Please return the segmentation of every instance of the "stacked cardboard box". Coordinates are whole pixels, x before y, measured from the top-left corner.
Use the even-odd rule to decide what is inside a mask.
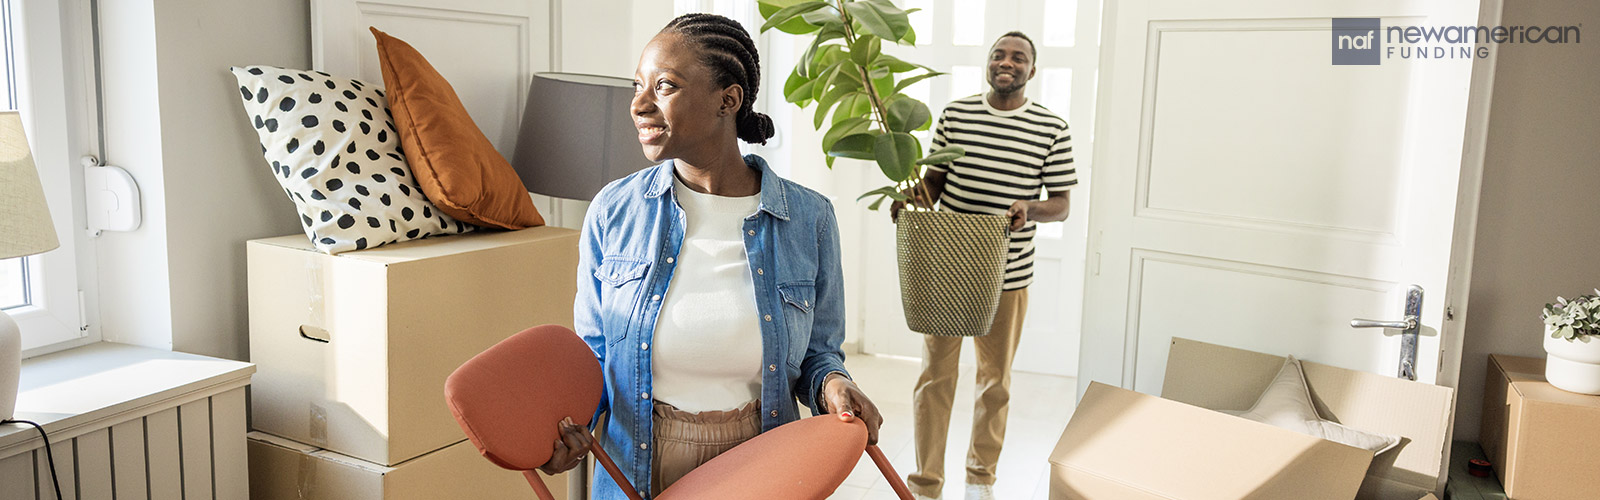
[[[1480,434],[1481,444],[1508,496],[1520,500],[1600,499],[1600,474],[1596,474],[1596,464],[1600,462],[1600,396],[1582,395],[1561,390],[1548,383],[1544,376],[1545,359],[1491,355],[1486,379],[1483,418]]]
[[[539,227],[519,231],[475,233],[407,242],[332,256],[316,252],[303,235],[250,241],[247,246],[252,361],[259,366],[252,389],[252,484],[257,500],[293,490],[313,498],[375,499],[436,498],[464,483],[474,486],[460,495],[499,497],[531,493],[520,473],[502,470],[477,455],[448,410],[443,397],[444,380],[459,364],[516,332],[542,323],[572,326],[578,233],[567,228]],[[564,478],[551,484],[564,493]]]
[[[1357,429],[1404,437],[1400,448],[1374,457],[1371,452],[1214,411],[1249,409],[1285,362],[1283,357],[1175,338],[1171,347],[1161,398],[1093,382],[1083,397],[1051,456],[1050,499],[1340,499],[1413,500],[1435,494],[1443,487],[1446,442],[1453,389],[1307,362],[1301,363],[1313,401],[1321,415]]]

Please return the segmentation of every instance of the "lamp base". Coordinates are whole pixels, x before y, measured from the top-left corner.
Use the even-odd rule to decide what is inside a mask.
[[[7,313],[0,311],[0,420],[8,420],[14,417],[20,379],[20,350],[21,340],[19,327]]]

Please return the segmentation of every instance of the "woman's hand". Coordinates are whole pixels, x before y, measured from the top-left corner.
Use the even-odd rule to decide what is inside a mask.
[[[877,444],[879,429],[883,421],[881,414],[877,408],[852,380],[837,372],[828,375],[825,380],[823,394],[826,411],[833,414],[842,414],[847,412],[855,418],[860,418],[866,425],[868,432],[868,444]]]
[[[558,424],[560,434],[555,441],[551,459],[539,467],[540,471],[553,476],[570,470],[578,466],[587,454],[593,441],[592,435],[583,427],[573,424],[569,416]]]

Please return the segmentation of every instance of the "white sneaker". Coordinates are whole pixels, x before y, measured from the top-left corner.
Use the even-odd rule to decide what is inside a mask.
[[[984,484],[966,484],[965,496],[966,500],[996,500],[992,489],[992,485]]]
[[[914,500],[942,500],[938,497],[930,497],[915,493],[913,493],[912,496]]]

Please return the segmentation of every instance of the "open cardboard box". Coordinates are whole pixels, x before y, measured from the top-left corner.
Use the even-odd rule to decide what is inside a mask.
[[[1052,500],[1083,499],[1322,499],[1411,500],[1428,497],[1442,489],[1453,389],[1302,361],[1305,377],[1320,416],[1357,429],[1403,437],[1400,445],[1373,458],[1371,452],[1213,411],[1249,409],[1284,364],[1283,357],[1175,338],[1172,343],[1161,398],[1094,382],[1087,390],[1051,456],[1052,472],[1050,494]]]

